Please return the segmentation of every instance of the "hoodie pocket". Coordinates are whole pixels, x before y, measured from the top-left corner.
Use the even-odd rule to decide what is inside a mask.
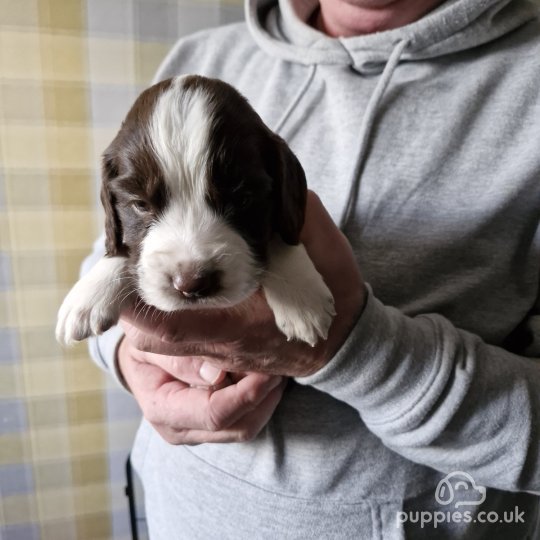
[[[163,442],[142,427],[135,443],[146,447],[146,453],[134,450],[134,454],[145,459],[137,460],[136,468],[144,484],[146,513],[151,540],[197,540],[228,539],[235,540],[316,539],[399,540],[404,538],[401,527],[396,526],[396,509],[391,505],[380,504],[370,501],[350,503],[320,498],[316,499],[304,499],[267,490],[230,474],[206,462],[196,455],[187,447],[174,447]]]

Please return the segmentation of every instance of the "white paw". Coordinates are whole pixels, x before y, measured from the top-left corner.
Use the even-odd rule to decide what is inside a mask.
[[[119,314],[118,307],[115,303],[110,303],[106,297],[96,298],[96,291],[90,290],[84,287],[84,283],[79,281],[66,297],[59,310],[56,329],[56,339],[63,344],[68,345],[81,341],[91,336],[100,334],[112,326],[117,322]]]
[[[325,285],[325,291],[319,290],[319,294],[302,294],[294,295],[289,302],[274,307],[274,313],[276,324],[289,341],[294,340],[304,341],[314,347],[319,339],[327,339],[329,329],[335,315],[334,300],[332,295]]]
[[[302,245],[290,246],[278,241],[274,241],[271,246],[268,269],[262,284],[267,301],[274,314],[277,326],[289,340],[299,340],[314,346],[319,339],[327,339],[330,326],[335,315],[334,302],[332,294],[317,271]]]
[[[59,310],[56,329],[56,339],[61,343],[69,345],[105,331],[118,322],[121,307],[131,300],[130,285],[130,280],[125,270],[127,259],[119,257],[104,257],[91,270],[76,283],[64,300]]]

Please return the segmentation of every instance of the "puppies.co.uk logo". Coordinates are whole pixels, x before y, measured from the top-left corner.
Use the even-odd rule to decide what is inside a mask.
[[[396,513],[396,524],[398,528],[407,523],[418,525],[422,528],[429,526],[435,528],[444,523],[486,523],[490,524],[501,523],[524,523],[524,512],[519,510],[517,506],[511,511],[505,511],[501,514],[495,511],[473,511],[472,507],[477,507],[486,501],[486,488],[477,484],[471,475],[462,471],[455,471],[448,474],[439,482],[435,491],[435,499],[441,507],[448,507],[448,510],[426,511],[401,511]],[[469,510],[459,510],[463,507],[469,507]]]
[[[456,471],[450,473],[443,478],[436,487],[435,498],[438,503],[443,506],[453,503],[456,509],[462,506],[477,506],[483,503],[486,498],[486,488],[482,486],[477,486],[472,476],[465,472],[460,471]],[[467,495],[472,492],[474,497],[462,500],[459,495],[467,492]]]

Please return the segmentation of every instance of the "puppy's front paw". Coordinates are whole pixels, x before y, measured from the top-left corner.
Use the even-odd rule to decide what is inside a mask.
[[[274,314],[277,326],[289,340],[299,340],[314,346],[320,338],[326,339],[335,313],[334,300],[331,292],[326,285],[322,277],[317,271],[302,245],[290,246],[278,241],[272,244],[268,271],[265,275],[263,282],[263,288],[268,303]]]
[[[108,329],[116,323],[119,315],[118,308],[113,302],[108,302],[106,298],[102,297],[84,287],[84,283],[78,282],[66,297],[59,310],[56,329],[56,339],[67,346],[92,336],[100,334]]]
[[[334,299],[327,287],[322,282],[322,287],[315,291],[309,290],[298,291],[284,303],[283,302],[271,303],[274,313],[276,324],[289,341],[294,340],[304,341],[314,347],[319,339],[327,339],[329,329],[335,316]]]
[[[78,281],[68,294],[59,310],[56,331],[56,337],[59,342],[68,345],[87,338],[92,335],[98,335],[117,323],[121,308],[133,298],[134,290],[127,269],[127,259],[123,257],[104,257],[83,277]]]

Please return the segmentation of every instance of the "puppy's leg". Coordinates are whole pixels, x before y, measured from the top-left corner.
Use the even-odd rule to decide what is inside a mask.
[[[132,279],[128,273],[127,266],[127,259],[123,257],[103,257],[93,268],[76,283],[64,300],[59,310],[56,329],[56,337],[58,341],[67,345],[84,339],[90,336],[99,334],[111,327],[117,322],[122,307],[132,299],[133,293]]]
[[[319,338],[326,339],[335,313],[333,296],[314,266],[303,245],[290,246],[275,238],[270,247],[268,268],[263,277],[262,284],[267,301],[274,314],[277,326],[289,340],[296,339],[306,342],[314,346]]]

